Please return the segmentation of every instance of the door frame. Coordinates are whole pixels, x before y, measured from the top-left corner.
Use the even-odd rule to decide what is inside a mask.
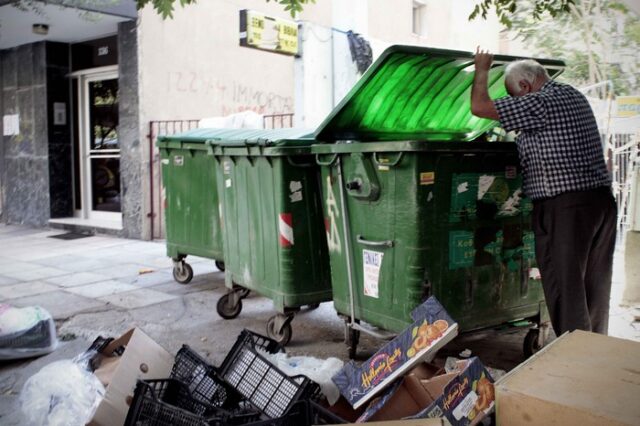
[[[89,126],[90,103],[89,98],[89,83],[96,81],[114,79],[119,79],[118,65],[76,71],[70,75],[78,86],[78,97],[73,101],[78,102],[78,144],[79,152],[73,154],[80,156],[79,167],[80,182],[74,182],[74,186],[80,184],[80,210],[74,209],[74,216],[80,218],[122,223],[122,212],[106,212],[93,210],[92,202],[90,142],[91,138],[91,130]],[[114,150],[102,150],[102,157],[109,158],[120,158],[121,148]]]

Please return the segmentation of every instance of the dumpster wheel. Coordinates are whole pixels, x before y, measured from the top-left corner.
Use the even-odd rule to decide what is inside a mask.
[[[223,261],[217,260],[215,262],[215,266],[222,272],[226,271],[225,270],[225,263]]]
[[[245,288],[238,286],[239,287],[235,288],[234,289],[240,298],[243,299],[249,296],[251,290],[247,288]]]
[[[280,345],[285,346],[288,344],[291,339],[292,335],[292,330],[291,321],[293,318],[293,316],[277,315],[270,318],[269,319],[266,325],[267,336],[272,339],[278,342]],[[284,321],[279,331],[277,328],[277,322]],[[278,318],[279,316],[285,318]]]
[[[187,263],[183,261],[181,261],[174,264],[173,272],[173,276],[175,281],[181,284],[188,284],[192,280],[193,276],[193,270],[191,266]]]
[[[222,318],[227,319],[233,319],[237,317],[240,313],[242,309],[242,303],[241,299],[234,294],[234,292],[230,292],[220,297],[218,301],[216,306],[217,312]]]
[[[541,330],[541,328],[531,328],[525,337],[523,345],[523,352],[526,358],[530,357],[541,349],[544,345],[544,337],[541,342],[541,334],[544,335],[546,330]]]
[[[348,326],[347,335],[347,339],[348,353],[349,359],[355,359],[357,354],[357,349],[359,342],[360,335],[360,331],[352,328]]]

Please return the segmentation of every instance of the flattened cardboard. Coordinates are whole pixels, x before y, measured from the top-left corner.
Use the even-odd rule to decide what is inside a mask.
[[[138,379],[148,380],[168,377],[175,358],[142,331],[136,327],[111,343],[104,352],[108,354],[112,346],[125,344],[126,348],[121,357],[117,358],[117,363],[110,359],[106,362],[104,371],[101,366],[95,372],[98,377],[107,382],[105,397],[98,407],[92,419],[88,424],[92,426],[106,426],[124,424],[129,407],[127,397],[133,395],[136,383]]]
[[[448,426],[443,419],[415,419],[413,420],[400,420],[379,422],[375,422],[365,423],[369,426]],[[361,423],[353,423],[347,424],[341,426],[357,425],[361,425]]]
[[[487,401],[481,410],[476,408],[476,403],[486,391],[485,386],[486,382],[493,383],[493,380],[478,358],[474,357],[460,364],[460,371],[435,376],[429,379],[419,379],[413,374],[409,374],[387,391],[379,398],[373,401],[358,420],[362,421],[373,420],[381,420],[406,417],[413,418],[438,418],[445,417],[452,426],[467,426],[476,424],[492,410],[494,405],[492,394],[490,400],[485,396],[482,402]],[[483,377],[482,393],[477,389],[478,384]],[[420,383],[416,387],[415,379]]]
[[[457,334],[458,326],[434,296],[429,299],[413,311],[412,316],[414,323],[358,367],[353,361],[349,362],[332,379],[339,389],[341,393],[354,408],[359,408],[369,401],[377,394],[419,363],[425,360],[432,359],[436,351],[454,338]]]
[[[548,425],[560,425],[577,424],[586,426],[615,425],[640,425],[640,343],[582,331],[575,331],[563,335],[496,382],[496,412],[498,424],[503,426],[543,424]]]

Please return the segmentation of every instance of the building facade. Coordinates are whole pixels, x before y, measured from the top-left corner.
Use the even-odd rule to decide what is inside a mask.
[[[2,140],[0,147],[0,218],[2,222],[109,232],[127,237],[147,239],[162,236],[162,201],[154,139],[163,130],[157,123],[197,125],[200,119],[250,111],[260,114],[292,117],[279,125],[315,128],[362,75],[348,44],[356,33],[369,44],[373,60],[390,44],[409,44],[472,51],[478,43],[498,53],[518,54],[502,35],[497,20],[466,22],[475,1],[394,0],[317,0],[296,17],[298,28],[297,55],[240,46],[241,10],[254,10],[268,17],[293,20],[277,3],[263,0],[208,0],[175,10],[173,19],[164,20],[150,7],[137,12],[133,0],[124,0],[96,8],[96,2],[48,1],[35,10],[15,8],[14,1],[0,2],[0,101]]]

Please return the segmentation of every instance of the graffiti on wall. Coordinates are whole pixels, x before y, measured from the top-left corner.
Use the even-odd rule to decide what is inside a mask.
[[[222,81],[214,77],[204,75],[194,72],[170,71],[167,75],[167,93],[181,93],[208,97],[215,105],[220,107],[222,115],[226,115],[247,110],[251,110],[261,114],[268,113],[288,113],[293,112],[293,97],[286,96],[237,81]]]

